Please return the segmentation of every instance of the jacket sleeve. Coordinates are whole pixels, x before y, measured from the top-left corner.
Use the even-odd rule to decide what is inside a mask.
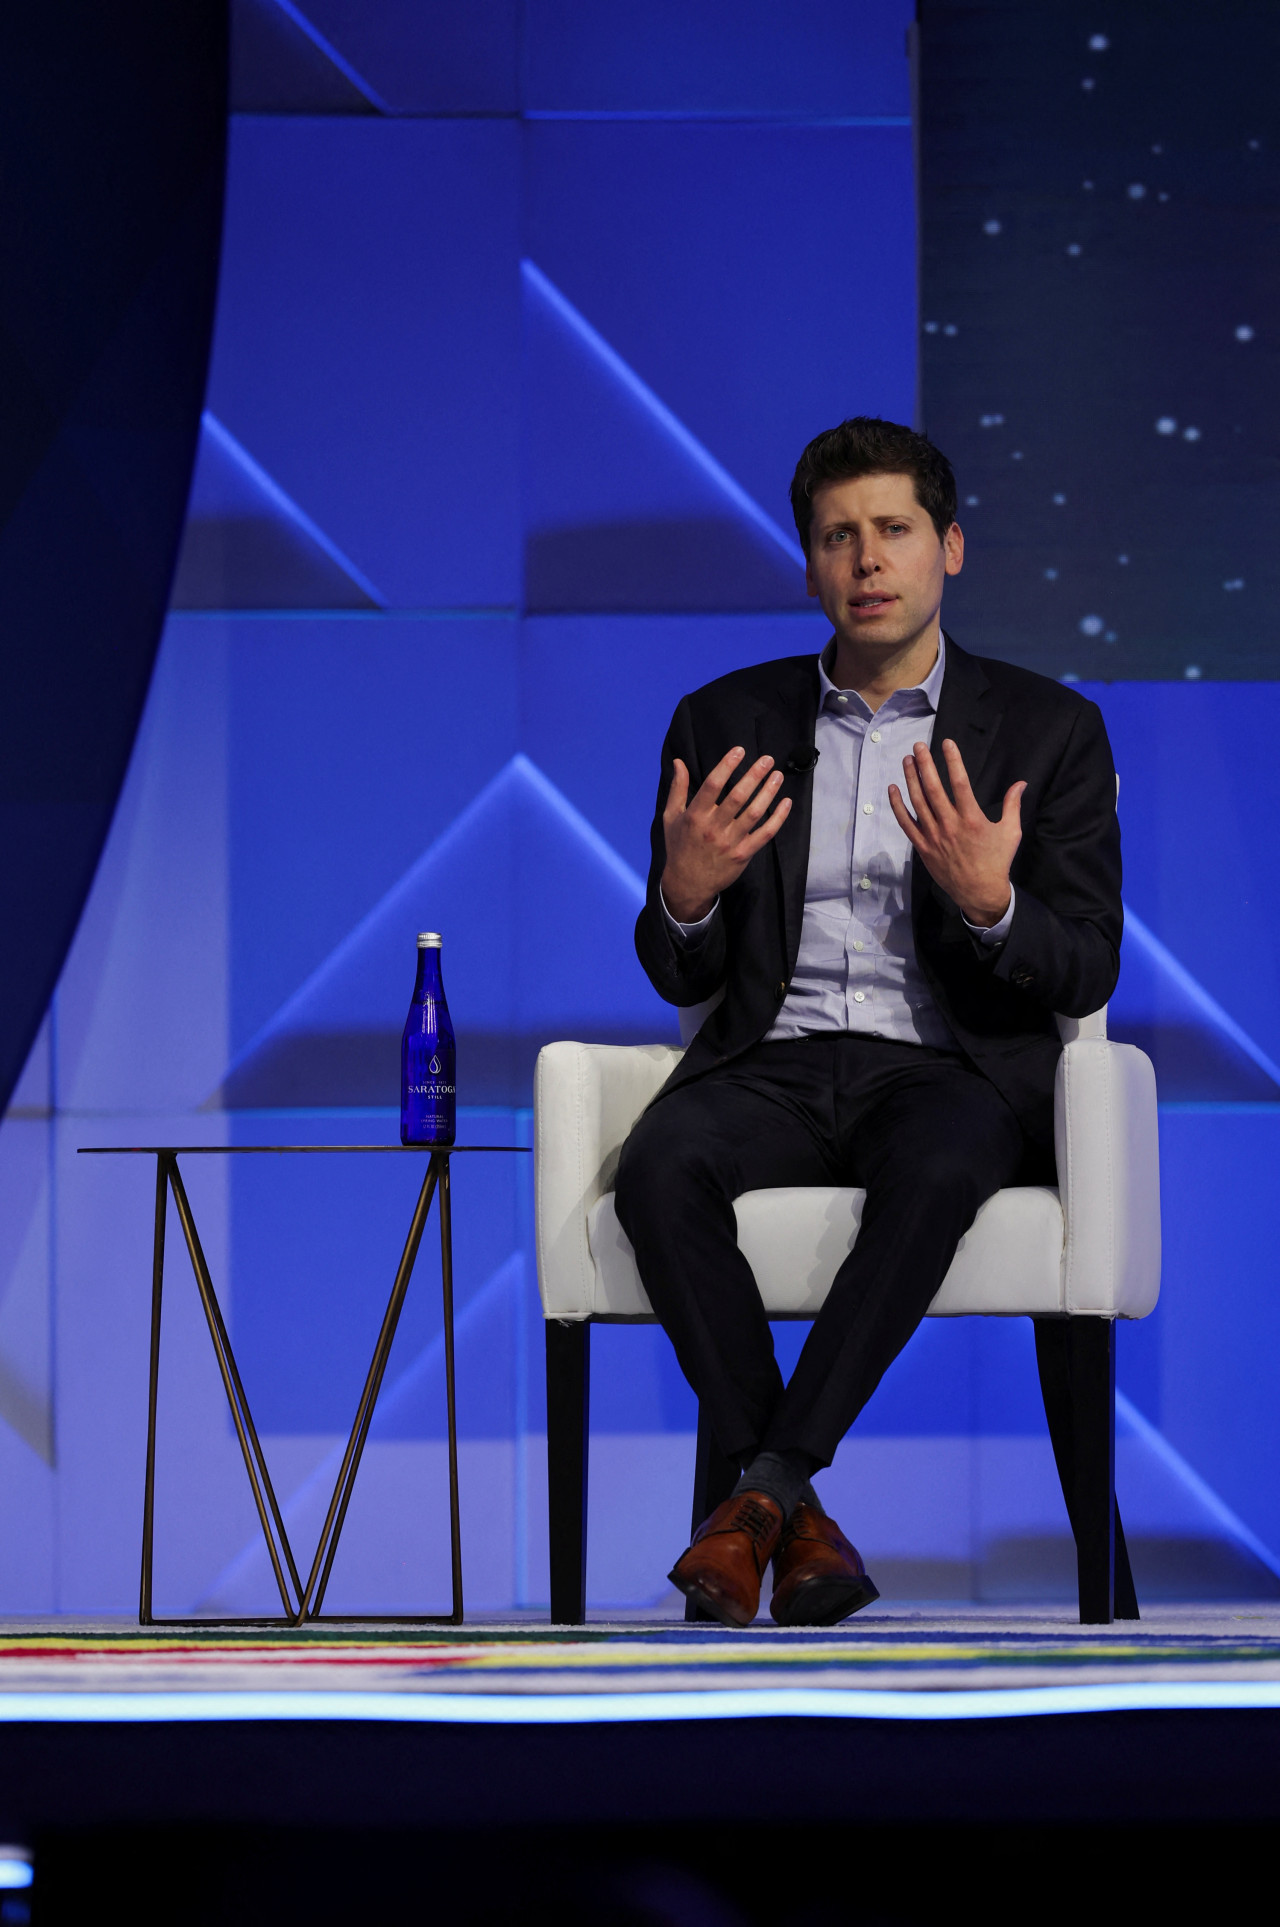
[[[695,945],[682,945],[667,924],[658,893],[666,859],[663,815],[672,779],[674,758],[679,757],[689,770],[691,795],[697,791],[705,777],[697,751],[689,700],[686,696],[677,708],[663,745],[661,773],[651,835],[651,859],[645,905],[636,921],[635,940],[638,957],[656,991],[665,1000],[680,1007],[698,1004],[712,996],[725,979],[726,946],[723,914],[718,905],[706,935]]]
[[[1091,703],[1081,706],[1061,756],[1040,797],[1034,822],[1014,861],[1015,908],[1009,935],[993,966],[993,973],[1056,1013],[1080,1018],[1101,1008],[1112,996],[1118,976],[1122,923],[1120,846],[1114,764],[1101,712]]]

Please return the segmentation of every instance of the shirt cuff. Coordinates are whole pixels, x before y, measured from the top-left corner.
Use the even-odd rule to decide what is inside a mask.
[[[719,900],[718,896],[706,916],[697,922],[688,924],[678,922],[671,914],[659,885],[659,898],[665,920],[670,931],[678,937],[682,944],[691,946],[699,942],[707,933],[717,912]]]
[[[1009,905],[1000,920],[995,925],[988,927],[977,926],[962,917],[967,929],[986,947],[995,947],[1004,943],[1008,937],[1014,913],[1016,897],[1011,884]]]

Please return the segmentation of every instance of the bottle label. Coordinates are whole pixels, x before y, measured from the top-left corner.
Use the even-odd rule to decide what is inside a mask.
[[[400,1137],[405,1145],[453,1144],[456,1126],[456,1093],[454,1044],[438,972],[438,959],[424,967],[420,958],[419,975],[402,1040]]]

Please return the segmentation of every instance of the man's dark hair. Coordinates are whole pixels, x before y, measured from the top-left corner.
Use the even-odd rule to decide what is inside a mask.
[[[789,489],[793,514],[803,549],[808,556],[814,492],[825,485],[879,473],[900,473],[910,475],[917,500],[930,516],[941,540],[956,518],[957,496],[954,474],[947,458],[923,435],[907,427],[876,417],[854,416],[814,437],[802,452]]]

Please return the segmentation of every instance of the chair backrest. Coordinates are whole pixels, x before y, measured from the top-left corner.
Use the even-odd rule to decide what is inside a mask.
[[[1105,1041],[1107,1036],[1106,1019],[1106,1005],[1099,1010],[1079,1019],[1057,1015],[1056,1021],[1062,1042],[1066,1044],[1082,1040]],[[687,1048],[707,1018],[723,999],[724,991],[722,987],[713,997],[698,1005],[679,1008],[678,1013],[681,1044]]]

